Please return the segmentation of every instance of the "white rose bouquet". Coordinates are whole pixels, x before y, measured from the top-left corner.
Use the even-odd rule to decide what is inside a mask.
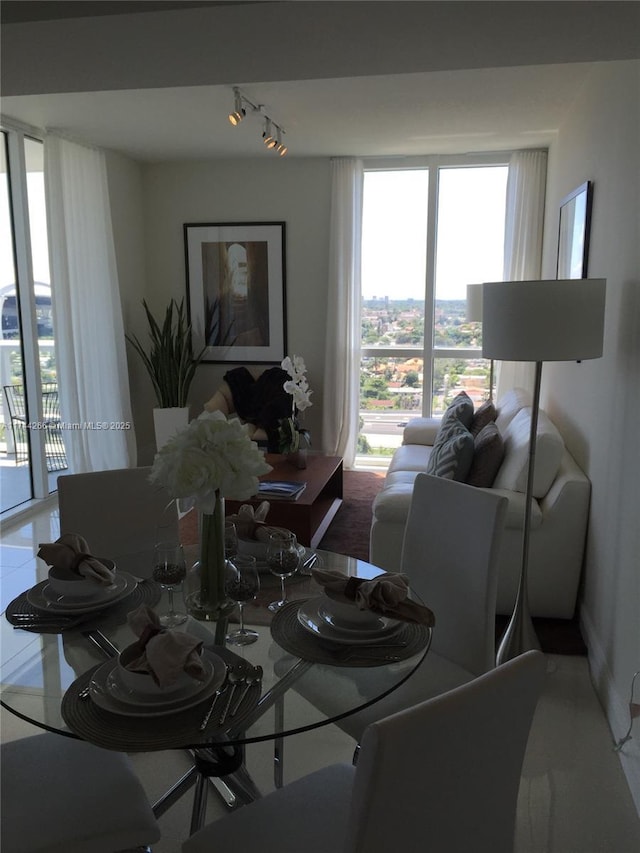
[[[224,586],[225,561],[224,546],[224,497],[244,501],[258,492],[258,477],[272,470],[255,443],[249,438],[248,427],[235,418],[228,420],[221,411],[209,412],[205,411],[166,443],[156,455],[150,476],[150,481],[162,485],[171,496],[179,500],[183,510],[195,505],[200,514],[200,536],[199,589],[188,596],[189,610],[197,618],[217,620],[216,643],[223,644],[226,630],[226,618],[234,603],[227,601]]]
[[[216,493],[234,500],[246,500],[258,492],[258,477],[271,470],[257,446],[248,436],[248,427],[236,419],[227,419],[221,411],[203,413],[169,440],[156,455],[150,476],[152,482],[162,485],[173,498],[190,499],[203,514],[213,513],[216,503]]]

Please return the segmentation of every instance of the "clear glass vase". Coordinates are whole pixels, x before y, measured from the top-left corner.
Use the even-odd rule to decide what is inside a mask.
[[[189,612],[194,618],[204,621],[214,621],[218,623],[216,630],[216,643],[223,644],[227,628],[228,615],[233,611],[234,603],[227,598],[224,585],[225,577],[225,559],[224,536],[225,508],[224,498],[217,492],[214,513],[200,513],[199,521],[200,558],[194,565],[190,572],[188,582],[187,604]]]

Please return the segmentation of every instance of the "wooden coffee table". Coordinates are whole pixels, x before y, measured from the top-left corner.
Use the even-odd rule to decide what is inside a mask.
[[[269,499],[270,509],[266,520],[270,525],[286,527],[294,533],[301,544],[313,548],[317,547],[342,503],[343,493],[343,461],[341,457],[326,456],[318,453],[309,453],[307,459],[307,468],[300,470],[284,455],[276,454],[266,454],[266,460],[274,469],[259,479],[264,481],[273,480],[281,480],[306,483],[306,488],[296,500]],[[235,514],[243,503],[248,503],[256,507],[261,503],[262,498],[254,498],[240,502],[225,499],[226,514]]]

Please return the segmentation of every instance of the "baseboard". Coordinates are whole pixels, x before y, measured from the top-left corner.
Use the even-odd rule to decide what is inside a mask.
[[[593,624],[583,607],[580,618],[582,631],[587,643],[590,670],[594,687],[602,705],[612,733],[612,749],[619,740],[624,737],[629,728],[629,693],[622,698],[617,690],[607,663],[603,648]],[[636,732],[617,753],[639,816],[640,818],[640,737],[637,733],[640,729],[640,722],[635,722]]]

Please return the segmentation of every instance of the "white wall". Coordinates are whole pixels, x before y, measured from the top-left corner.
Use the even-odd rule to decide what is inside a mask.
[[[599,65],[560,131],[550,162],[548,208],[545,233],[544,276],[555,277],[558,205],[563,196],[587,179],[594,181],[594,200],[588,276],[607,278],[607,297],[603,359],[579,364],[547,364],[543,371],[543,404],[558,425],[571,451],[592,481],[592,500],[581,609],[581,617],[588,641],[592,673],[616,741],[629,726],[628,705],[632,675],[640,668],[640,453],[638,446],[640,413],[640,62],[619,62]],[[640,734],[637,721],[635,737],[625,745],[621,756],[637,805],[640,811]]]
[[[140,303],[144,296],[156,316],[162,315],[171,297],[182,298],[186,293],[183,230],[184,223],[282,221],[286,222],[286,289],[288,354],[301,354],[306,359],[314,404],[305,414],[305,425],[311,430],[313,446],[321,448],[321,406],[323,386],[330,195],[330,162],[324,159],[245,160],[155,164],[142,167],[142,186],[144,201],[144,254],[146,261],[146,285],[136,290],[134,305],[128,291],[125,326],[141,336],[146,334],[146,324]],[[139,464],[147,464],[154,450],[151,414],[153,399],[150,384],[130,350],[129,356],[132,378],[134,417],[138,436]],[[203,364],[198,368],[191,395],[191,416],[196,415],[216,389],[225,372],[236,364]]]

